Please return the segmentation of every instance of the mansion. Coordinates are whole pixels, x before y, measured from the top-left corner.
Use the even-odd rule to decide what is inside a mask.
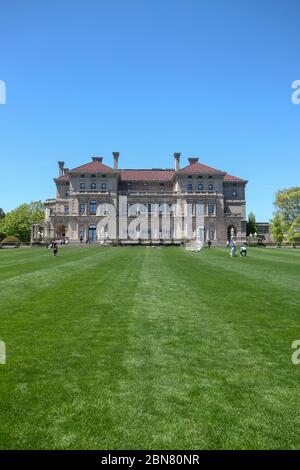
[[[174,169],[119,169],[119,152],[113,152],[114,167],[104,165],[102,157],[93,157],[92,161],[72,169],[66,168],[63,161],[58,161],[59,175],[54,180],[56,187],[56,197],[45,201],[45,221],[42,235],[46,240],[64,236],[71,244],[77,242],[132,244],[138,243],[151,244],[179,244],[201,238],[205,241],[211,240],[214,244],[223,245],[233,234],[239,243],[246,240],[245,188],[248,181],[203,164],[198,158],[189,158],[187,165],[181,167],[180,153],[174,153]],[[33,227],[32,242],[37,239],[37,232]]]

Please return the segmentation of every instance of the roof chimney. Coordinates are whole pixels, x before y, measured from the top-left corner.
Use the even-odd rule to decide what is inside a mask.
[[[64,163],[66,162],[62,161],[58,161],[59,171],[59,177],[63,176],[64,174]]]
[[[175,165],[175,171],[178,171],[180,168],[180,157],[181,153],[174,153]]]
[[[69,170],[69,168],[64,167],[63,170],[63,175],[66,175]]]
[[[94,156],[93,158],[92,156],[92,161],[95,162],[97,162],[102,163],[103,157]]]
[[[188,158],[189,162],[190,166],[191,165],[198,162],[199,158],[198,158],[190,157],[192,158]]]
[[[118,169],[118,161],[120,153],[118,152],[112,152],[114,160],[114,170],[117,171]]]

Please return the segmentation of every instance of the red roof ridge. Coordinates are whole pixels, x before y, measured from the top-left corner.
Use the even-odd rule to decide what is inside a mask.
[[[98,172],[103,172],[107,171],[112,172],[116,171],[112,168],[98,161],[92,161],[69,170],[70,173],[75,172],[75,173],[83,171]]]
[[[178,169],[178,173],[209,173],[226,174],[226,172],[219,170],[199,162],[194,162],[179,170]]]
[[[231,182],[237,182],[246,183],[249,181],[235,176],[228,173],[226,173],[224,177],[224,181]]]

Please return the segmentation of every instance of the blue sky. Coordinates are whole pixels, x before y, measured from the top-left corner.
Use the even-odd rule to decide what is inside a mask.
[[[202,162],[249,180],[247,192],[247,212],[253,209],[259,221],[267,220],[272,216],[274,192],[278,189],[300,184],[300,105],[291,104],[292,82],[300,78],[299,46],[300,42],[300,2],[296,0],[238,0],[71,0],[2,0],[0,8],[0,79],[5,81],[7,89],[7,104],[0,106],[0,152],[1,166],[0,207],[7,211],[21,203],[55,196],[53,179],[57,174],[57,160],[65,160],[67,167],[74,167],[88,161],[92,155],[102,155],[106,164],[112,164],[111,151],[120,151],[120,167],[173,167],[173,151],[182,152],[182,164],[190,156],[198,156]]]

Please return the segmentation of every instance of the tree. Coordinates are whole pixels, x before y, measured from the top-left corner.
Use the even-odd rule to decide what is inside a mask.
[[[5,214],[2,208],[0,208],[0,219],[4,218],[5,216]]]
[[[5,217],[1,219],[0,224],[0,232],[7,236],[12,235],[17,237],[23,242],[30,241],[30,230],[31,224],[35,223],[39,223],[43,222],[44,218],[44,204],[40,201],[35,201],[28,204],[23,204],[18,207],[11,212],[7,213]]]
[[[287,240],[293,244],[298,243],[300,243],[300,216],[298,216],[294,221],[289,229],[287,233]]]
[[[294,187],[278,191],[275,195],[275,199],[274,204],[277,212],[282,216],[282,220],[283,228],[286,232],[288,230],[298,216],[300,216],[300,187]]]
[[[271,221],[271,225],[272,235],[275,242],[280,246],[283,240],[283,231],[282,216],[280,213],[276,212],[274,215],[273,219]]]
[[[257,227],[255,214],[251,211],[248,216],[247,231],[247,235],[253,234],[257,233]]]

